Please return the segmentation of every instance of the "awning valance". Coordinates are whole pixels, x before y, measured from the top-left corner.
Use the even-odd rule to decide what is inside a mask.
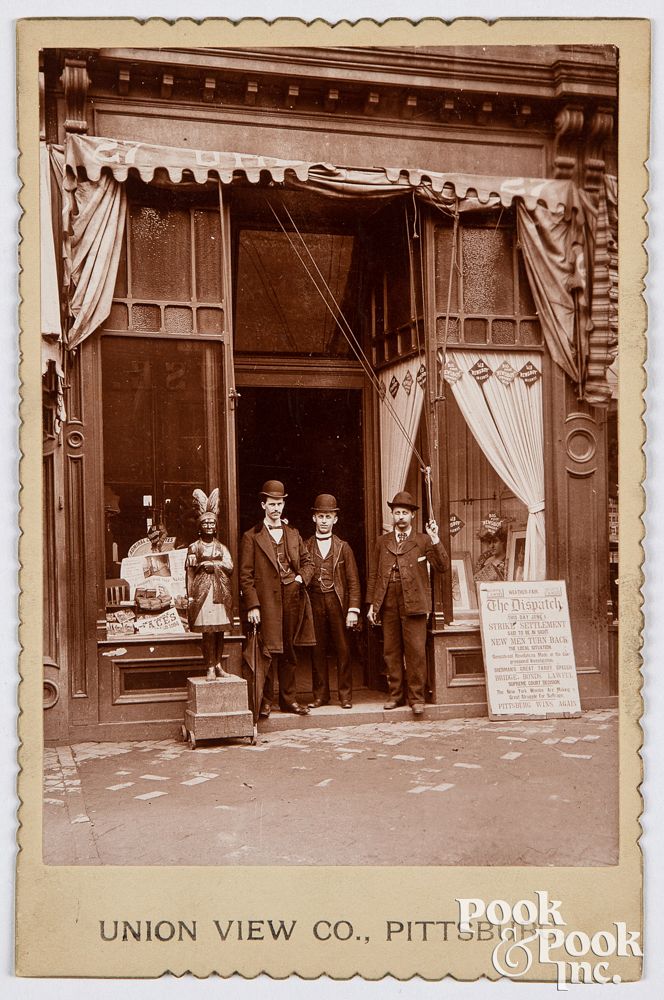
[[[547,347],[554,361],[576,384],[580,395],[594,403],[603,401],[605,366],[613,357],[603,349],[598,365],[588,367],[589,355],[597,354],[599,326],[604,324],[592,301],[596,283],[595,236],[598,229],[598,210],[587,194],[569,180],[446,173],[406,167],[357,168],[235,152],[171,147],[103,137],[68,135],[65,148],[52,148],[51,155],[62,171],[63,197],[63,286],[70,323],[66,340],[72,350],[101,325],[110,312],[123,236],[126,207],[125,183],[132,173],[147,183],[206,183],[211,180],[224,186],[241,179],[253,183],[271,181],[291,188],[306,187],[330,196],[387,199],[412,195],[450,216],[515,206],[517,234]]]
[[[73,188],[81,175],[97,183],[106,169],[118,182],[125,182],[132,172],[147,184],[154,181],[157,170],[164,171],[172,183],[177,184],[190,179],[201,185],[215,179],[226,185],[241,176],[252,184],[268,179],[278,183],[293,184],[304,183],[347,196],[365,197],[369,195],[393,197],[415,189],[425,197],[428,191],[452,202],[456,199],[472,203],[472,207],[510,207],[517,198],[530,210],[541,204],[551,211],[568,215],[571,209],[580,209],[575,187],[570,181],[538,178],[488,176],[463,173],[445,173],[402,166],[387,166],[370,169],[336,166],[328,163],[284,159],[247,153],[172,147],[92,136],[69,135],[66,147],[66,187]]]

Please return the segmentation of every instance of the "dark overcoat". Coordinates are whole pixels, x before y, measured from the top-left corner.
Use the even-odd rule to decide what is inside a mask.
[[[240,547],[239,576],[241,591],[246,612],[256,607],[260,610],[262,639],[265,646],[271,653],[283,653],[282,616],[282,589],[275,548],[264,523],[260,522],[242,536]],[[284,542],[289,560],[295,574],[302,577],[304,585],[294,583],[290,585],[299,588],[301,603],[300,617],[294,638],[295,645],[316,645],[310,601],[306,588],[314,572],[313,561],[297,529],[283,523]]]
[[[377,538],[371,562],[367,592],[367,602],[373,606],[374,612],[378,614],[386,594],[392,568],[394,564],[398,566],[403,593],[406,615],[429,614],[432,608],[430,583],[426,565],[428,561],[436,571],[445,572],[449,567],[449,557],[442,543],[433,544],[427,534],[413,531],[408,539],[399,546],[394,531]]]
[[[355,558],[350,545],[345,541],[332,534],[332,541],[333,579],[334,589],[340,603],[344,616],[347,612],[349,607],[360,608],[361,597],[359,575]],[[304,543],[313,561],[315,552],[316,540],[315,536],[312,536]]]

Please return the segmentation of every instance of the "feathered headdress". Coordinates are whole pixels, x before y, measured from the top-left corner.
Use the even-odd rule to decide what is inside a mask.
[[[219,488],[213,489],[208,497],[203,490],[196,488],[193,492],[194,509],[198,516],[199,522],[204,517],[211,514],[216,518],[218,516],[219,502]]]

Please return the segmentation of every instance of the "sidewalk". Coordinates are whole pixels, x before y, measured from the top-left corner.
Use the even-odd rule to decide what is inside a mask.
[[[616,710],[585,712],[579,719],[495,723],[483,718],[457,720],[380,722],[332,729],[302,728],[260,734],[255,747],[244,741],[200,744],[194,751],[174,740],[79,745],[45,749],[44,861],[51,864],[214,865],[601,865],[618,862],[618,730]]]

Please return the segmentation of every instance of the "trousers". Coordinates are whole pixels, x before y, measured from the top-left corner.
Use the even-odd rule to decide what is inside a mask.
[[[271,705],[274,697],[274,674],[276,669],[279,685],[279,704],[281,708],[292,705],[297,699],[296,679],[297,655],[293,640],[297,629],[300,606],[300,584],[293,583],[282,587],[282,644],[283,652],[272,654],[272,663],[264,684],[263,695],[263,705]]]
[[[328,703],[330,699],[329,672],[327,653],[333,651],[337,662],[337,680],[338,698],[341,703],[352,701],[352,672],[348,639],[345,624],[345,616],[335,591],[325,592],[311,590],[310,594],[316,639],[316,644],[312,652],[312,687],[314,699]]]
[[[426,629],[427,615],[406,615],[401,581],[389,582],[381,610],[384,646],[383,655],[387,670],[388,689],[391,698],[400,703],[406,700],[410,706],[425,703],[426,668]]]

